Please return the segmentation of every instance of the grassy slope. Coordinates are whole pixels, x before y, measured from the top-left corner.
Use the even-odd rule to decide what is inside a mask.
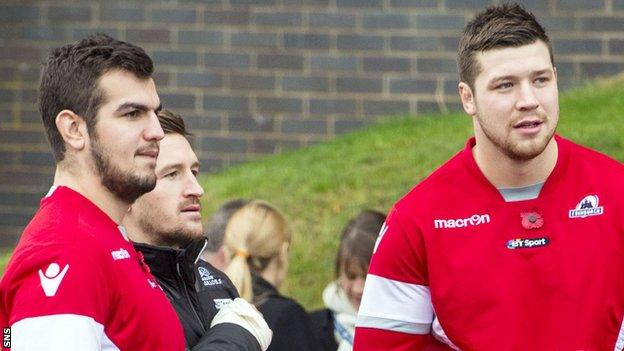
[[[292,225],[295,235],[292,252],[290,273],[283,290],[309,308],[321,306],[320,294],[324,286],[333,276],[333,261],[340,231],[349,218],[364,208],[373,208],[386,212],[396,200],[439,165],[463,147],[466,139],[471,133],[470,119],[461,114],[446,116],[424,116],[416,118],[396,118],[312,147],[262,159],[202,178],[206,191],[204,202],[205,214],[211,213],[226,199],[238,197],[266,199],[282,209]],[[624,79],[614,81],[603,82],[567,92],[562,96],[560,134],[624,161]],[[4,267],[3,258],[0,254],[0,272]]]

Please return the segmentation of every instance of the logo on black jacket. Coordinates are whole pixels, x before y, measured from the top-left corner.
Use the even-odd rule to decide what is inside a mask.
[[[207,286],[221,285],[222,283],[222,279],[218,278],[211,274],[211,272],[207,269],[203,267],[198,267],[198,271],[204,285]]]
[[[589,216],[593,216],[602,215],[604,211],[603,207],[599,205],[599,199],[597,195],[587,195],[577,204],[575,209],[569,210],[569,218],[584,218]]]

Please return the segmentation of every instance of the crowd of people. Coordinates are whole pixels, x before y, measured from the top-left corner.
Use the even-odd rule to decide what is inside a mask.
[[[624,350],[624,167],[620,163],[554,134],[559,118],[557,77],[550,40],[533,14],[514,4],[489,7],[475,16],[461,36],[458,60],[460,73],[459,94],[464,108],[472,121],[475,135],[460,152],[399,200],[387,215],[365,208],[336,233],[335,277],[321,293],[325,308],[310,312],[279,290],[288,273],[290,251],[296,240],[283,213],[265,199],[234,199],[223,204],[203,225],[201,210],[202,187],[197,179],[201,167],[182,116],[162,107],[152,77],[153,61],[141,47],[103,35],[95,35],[52,50],[43,69],[38,102],[44,126],[57,164],[53,185],[19,241],[0,283],[0,325],[10,332],[2,350],[268,350],[272,351],[465,350]]]

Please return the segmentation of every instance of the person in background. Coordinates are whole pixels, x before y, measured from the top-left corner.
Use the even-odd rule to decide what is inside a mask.
[[[42,201],[40,208],[24,231],[0,282],[0,327],[11,327],[12,350],[63,350],[67,351],[124,350],[184,350],[184,339],[182,328],[171,305],[128,239],[121,222],[128,208],[137,198],[153,189],[156,184],[155,167],[163,132],[156,115],[161,106],[153,79],[153,62],[142,48],[104,35],[94,35],[64,46],[52,49],[43,68],[39,92],[39,108],[56,163],[53,186]]]
[[[223,245],[226,227],[229,220],[233,213],[248,203],[249,203],[249,200],[243,199],[233,199],[222,204],[212,215],[208,220],[205,226],[206,230],[205,234],[208,240],[207,245],[203,253],[204,260],[220,270],[224,270],[229,262],[229,258]]]
[[[156,187],[150,192],[139,197],[131,207],[124,219],[124,223],[137,251],[143,254],[152,274],[174,307],[183,326],[187,347],[194,351],[213,350],[227,351],[244,350],[265,350],[270,339],[270,332],[261,315],[247,302],[239,298],[236,289],[223,273],[201,259],[201,252],[207,244],[202,234],[203,230],[201,219],[201,198],[204,192],[197,179],[201,165],[188,140],[190,135],[187,131],[182,117],[168,110],[160,110],[157,115],[165,135],[160,144],[160,152],[156,164]]]
[[[242,297],[254,303],[263,315],[273,333],[273,338],[268,350],[273,351],[317,351],[320,347],[313,333],[309,317],[304,309],[295,301],[280,294],[278,290],[287,273],[289,261],[289,251],[292,235],[285,219],[279,211],[266,202],[254,200],[248,203],[233,214],[226,227],[224,243],[230,261],[225,271],[239,291]]]
[[[365,210],[350,220],[342,232],[338,250],[335,261],[335,274],[337,279],[324,289],[322,296],[326,308],[311,313],[311,318],[324,351],[352,351],[354,329],[363,291],[366,274],[377,236],[381,229],[386,216],[380,212],[372,210]]]

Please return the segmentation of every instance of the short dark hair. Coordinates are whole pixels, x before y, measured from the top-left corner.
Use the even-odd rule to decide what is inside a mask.
[[[351,219],[343,230],[335,262],[335,276],[339,276],[342,268],[348,269],[348,265],[357,264],[365,273],[371,259],[377,237],[385,220],[385,215],[379,211],[371,210],[364,210],[355,217]]]
[[[185,123],[181,116],[171,111],[166,109],[161,109],[157,114],[160,124],[165,134],[178,134],[182,135],[186,137],[193,135],[187,131]]]
[[[208,243],[206,249],[210,252],[217,252],[224,243],[224,238],[227,225],[230,219],[234,213],[246,205],[250,203],[250,200],[244,199],[233,199],[222,204],[217,210],[208,220],[206,226],[206,236],[208,239]]]
[[[38,104],[49,143],[56,161],[62,161],[66,150],[64,142],[56,126],[55,120],[58,113],[65,109],[71,110],[84,119],[90,133],[96,123],[97,110],[105,102],[105,97],[98,85],[99,80],[105,73],[116,69],[128,71],[143,79],[149,78],[153,72],[153,63],[151,59],[143,49],[135,45],[115,39],[103,34],[96,34],[67,45],[52,49],[49,54],[42,70]]]
[[[550,40],[545,31],[533,14],[517,4],[506,4],[498,6],[491,6],[476,15],[474,19],[468,23],[460,40],[458,55],[458,65],[460,80],[473,88],[475,80],[481,69],[474,55],[479,52],[500,48],[521,46],[531,44],[539,40],[543,41],[547,46],[550,54],[551,61],[554,65],[553,53]]]

